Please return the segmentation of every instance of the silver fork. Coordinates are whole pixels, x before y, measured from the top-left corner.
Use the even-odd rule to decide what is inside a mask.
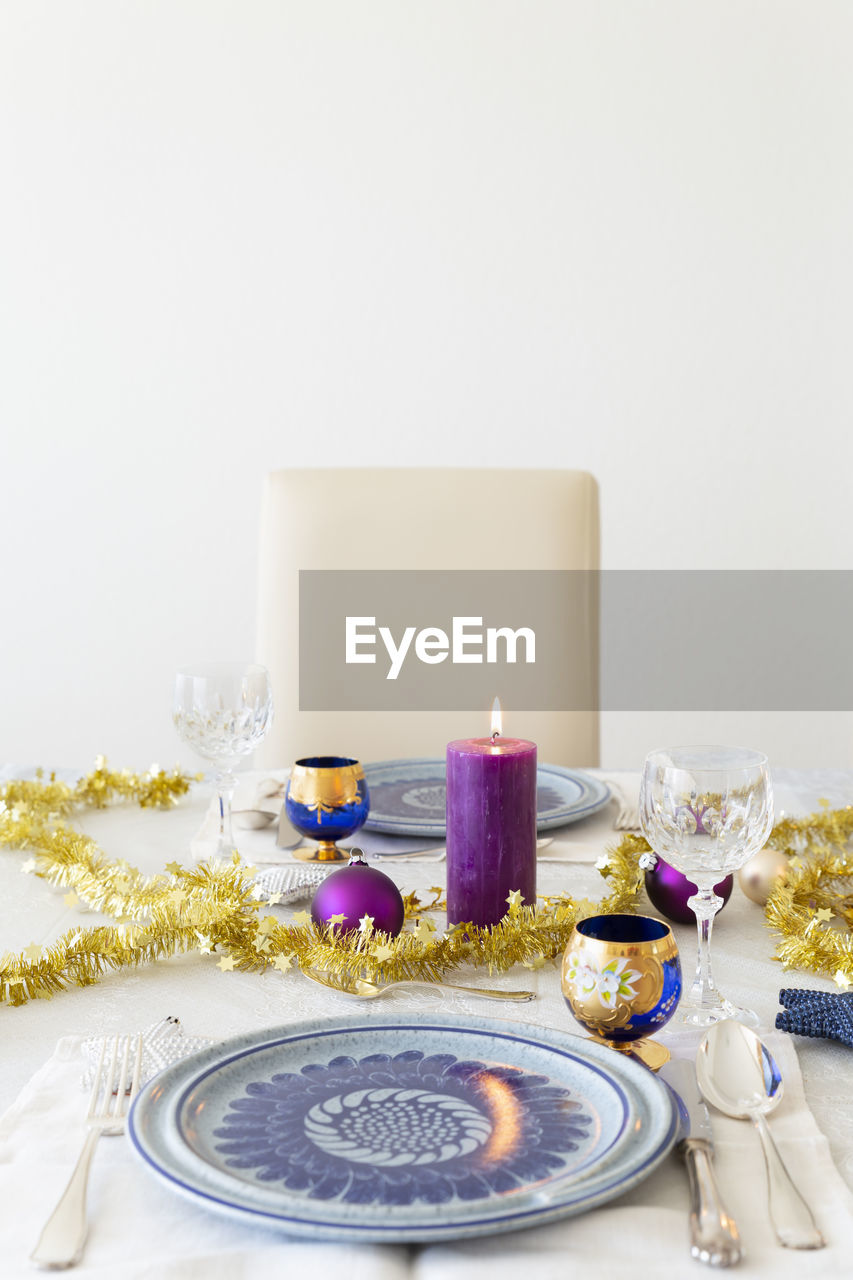
[[[86,1198],[89,1167],[99,1137],[103,1134],[113,1135],[123,1132],[128,1108],[136,1094],[140,1083],[143,1039],[140,1035],[134,1038],[116,1036],[113,1041],[107,1068],[107,1040],[103,1043],[95,1072],[86,1120],[89,1131],[74,1170],[63,1194],[44,1228],[30,1259],[34,1265],[43,1269],[63,1269],[75,1265],[81,1258],[87,1234]],[[131,1063],[132,1047],[135,1051]]]
[[[638,807],[629,802],[625,793],[621,786],[613,780],[608,779],[607,784],[617,804],[617,813],[613,823],[613,829],[619,831],[638,831],[640,828]]]

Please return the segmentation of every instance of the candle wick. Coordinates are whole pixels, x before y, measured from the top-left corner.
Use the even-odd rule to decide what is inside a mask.
[[[492,745],[495,745],[496,740],[499,736],[499,732],[496,728],[491,734],[491,741]]]

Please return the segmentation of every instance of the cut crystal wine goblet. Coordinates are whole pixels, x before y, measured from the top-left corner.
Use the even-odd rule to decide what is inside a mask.
[[[757,1025],[758,1019],[752,1011],[738,1008],[717,991],[712,972],[710,947],[713,918],[723,903],[713,886],[743,865],[761,849],[770,833],[773,819],[772,785],[766,756],[756,751],[720,746],[687,746],[653,751],[646,757],[640,794],[640,826],[652,849],[698,887],[687,903],[696,916],[698,935],[698,957],[695,981],[680,1004],[679,1021],[695,1026],[705,1026],[727,1017]]]
[[[219,803],[219,837],[215,856],[219,859],[230,858],[235,848],[231,823],[231,803],[236,783],[235,768],[241,758],[251,754],[263,739],[272,721],[273,707],[269,676],[265,667],[255,664],[220,662],[180,668],[176,675],[173,706],[173,720],[179,736],[200,756],[214,765]]]

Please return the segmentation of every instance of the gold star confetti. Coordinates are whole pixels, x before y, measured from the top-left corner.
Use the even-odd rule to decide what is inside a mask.
[[[71,891],[63,896],[63,902],[68,908],[73,907],[80,902],[80,897],[73,891]]]
[[[609,868],[611,860],[609,854],[606,853],[597,859],[594,865],[599,871],[603,871]]]
[[[271,946],[271,939],[267,936],[263,936],[256,940],[255,947],[256,951],[262,954],[268,953]]]
[[[294,957],[293,953],[280,953],[275,958],[273,962],[273,967],[280,972],[287,972],[290,968],[293,962]]]
[[[366,913],[359,921],[359,931],[363,934],[368,935],[373,932],[374,924],[374,918]]]
[[[347,917],[345,913],[337,913],[328,917],[327,923],[332,926],[343,925]]]
[[[235,960],[233,956],[229,954],[221,956],[223,957],[218,961],[217,966],[223,973],[233,971],[235,967]]]
[[[827,908],[821,908],[815,912],[815,920],[820,923],[826,923],[832,919],[833,913],[831,909]]]
[[[540,970],[545,966],[546,960],[544,956],[540,955],[535,957],[530,962],[524,962],[524,967],[533,970]]]
[[[280,904],[282,900],[283,896],[281,893],[273,893],[266,899],[266,905],[273,906]]]
[[[231,861],[233,865],[239,867],[242,872],[247,876],[252,877],[257,874],[258,868],[245,863],[237,848],[232,850]]]
[[[394,953],[393,948],[383,943],[374,945],[370,953],[381,963],[391,958]]]
[[[165,865],[165,869],[169,874],[177,876],[181,871],[181,866],[178,862],[173,860]]]
[[[421,918],[418,923],[414,931],[414,935],[421,943],[429,943],[433,932],[435,932],[435,926],[433,922],[425,918]]]
[[[32,943],[23,949],[23,953],[30,962],[37,963],[42,957],[43,948],[33,943]]]
[[[845,990],[853,984],[844,972],[839,968],[834,975],[834,982],[843,990]]]
[[[444,939],[450,940],[454,938],[465,930],[465,925],[458,922],[448,927],[443,934]]]
[[[522,904],[521,891],[515,890],[510,892],[506,899],[507,902],[511,911],[520,908]]]
[[[211,954],[213,945],[212,940],[206,935],[196,931],[199,942],[198,949],[201,955]]]
[[[267,916],[258,922],[257,930],[260,935],[269,935],[279,926],[274,916]]]
[[[307,910],[302,910],[294,914],[293,920],[295,924],[306,927],[311,924],[312,918],[310,914]]]
[[[36,869],[37,864],[35,859],[31,857],[24,862],[21,866],[20,869],[23,874],[32,874]]]

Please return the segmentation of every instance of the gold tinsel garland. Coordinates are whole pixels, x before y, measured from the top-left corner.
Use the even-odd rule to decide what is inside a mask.
[[[236,855],[229,865],[204,864],[188,869],[171,862],[162,874],[147,877],[124,861],[110,861],[92,840],[68,826],[64,819],[86,808],[100,808],[120,799],[167,808],[189,789],[191,779],[178,771],[169,774],[155,767],[146,774],[112,773],[100,758],[94,771],[70,787],[54,779],[7,783],[0,791],[0,844],[33,853],[21,868],[69,891],[64,900],[71,906],[78,901],[115,919],[116,925],[71,930],[50,946],[31,946],[0,959],[0,1000],[17,1006],[32,998],[48,997],[67,986],[92,984],[105,972],[185,952],[218,953],[220,970],[315,969],[338,981],[419,978],[435,981],[462,963],[502,972],[519,963],[536,969],[562,953],[576,920],[587,914],[635,910],[643,879],[640,858],[650,848],[642,837],[627,835],[597,863],[612,891],[600,903],[559,895],[529,908],[511,893],[506,917],[492,929],[458,924],[439,934],[426,913],[444,906],[440,887],[426,904],[414,893],[404,897],[407,918],[418,923],[395,938],[375,931],[367,919],[361,931],[341,935],[332,926],[316,927],[307,911],[297,913],[289,925],[261,912],[265,904],[254,896],[254,870]],[[853,865],[837,852],[838,841],[853,831],[853,809],[797,822],[786,820],[773,831],[777,847],[805,850],[813,839],[825,841],[818,853],[814,881],[797,882],[791,899],[781,899],[779,889],[768,904],[768,921],[783,934],[807,910],[802,894],[825,892],[820,884],[853,874]],[[826,972],[831,952],[841,973],[853,978],[850,937],[820,929],[818,938],[800,937],[796,958],[779,947],[782,961]]]
[[[79,903],[114,918],[116,925],[74,929],[47,947],[31,946],[0,958],[0,1000],[17,1006],[33,998],[47,997],[70,985],[88,985],[107,972],[183,952],[218,953],[220,970],[260,971],[272,967],[284,973],[291,967],[320,970],[335,980],[421,978],[435,980],[462,963],[503,971],[519,963],[536,969],[562,953],[576,919],[591,912],[632,909],[640,881],[635,854],[648,846],[632,836],[621,842],[606,873],[614,879],[612,892],[601,904],[560,895],[531,907],[522,905],[518,894],[509,895],[507,917],[491,930],[460,924],[439,934],[426,913],[444,906],[441,888],[432,889],[432,899],[423,903],[416,893],[405,896],[406,916],[417,925],[395,938],[373,930],[368,920],[361,931],[341,935],[332,926],[316,927],[307,912],[298,912],[289,925],[261,913],[265,905],[254,896],[254,870],[236,855],[229,865],[201,864],[191,870],[170,862],[162,874],[146,876],[123,860],[110,861],[92,840],[68,825],[67,818],[88,808],[102,808],[118,799],[167,808],[189,789],[191,779],[178,771],[168,774],[156,768],[143,775],[109,771],[101,758],[93,772],[71,787],[54,779],[7,783],[0,791],[0,845],[32,853],[21,869],[69,891],[64,897],[69,906]]]
[[[833,980],[843,989],[853,986],[853,864],[850,841],[853,830],[853,806],[832,810],[825,805],[822,811],[802,819],[786,819],[775,826],[770,843],[790,857],[787,872],[766,903],[766,922],[779,936],[776,958],[787,968],[805,969]]]

